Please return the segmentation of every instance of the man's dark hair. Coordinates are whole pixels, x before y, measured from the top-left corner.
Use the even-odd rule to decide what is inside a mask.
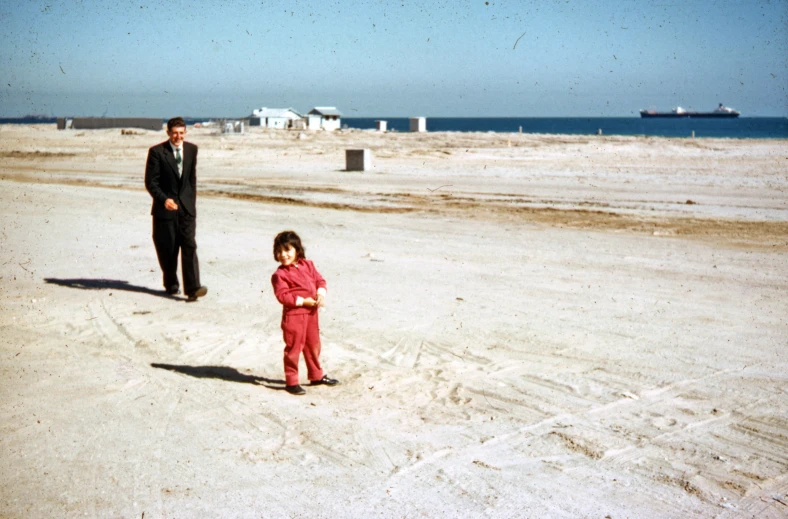
[[[168,120],[167,123],[167,130],[170,131],[174,128],[177,127],[186,127],[186,123],[184,119],[183,118],[179,116],[180,117],[175,117]]]
[[[293,231],[282,231],[275,238],[273,246],[273,255],[275,260],[279,262],[278,255],[279,251],[286,249],[291,245],[295,250],[297,255],[297,259],[306,259],[305,250],[298,235]]]

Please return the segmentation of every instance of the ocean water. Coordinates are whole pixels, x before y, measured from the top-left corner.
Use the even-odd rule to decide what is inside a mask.
[[[462,118],[426,117],[427,131],[480,132],[550,134],[597,135],[601,129],[602,135],[639,135],[661,137],[691,137],[694,132],[696,138],[753,138],[788,139],[788,117],[741,117],[733,119],[668,119],[618,118],[550,117],[536,118],[522,117],[492,118]],[[386,120],[388,131],[409,132],[409,118],[378,117],[374,118],[341,118],[342,127],[356,129],[376,129],[376,120]],[[0,118],[0,124],[55,124],[55,118]],[[206,121],[213,118],[187,117],[187,123]]]
[[[770,138],[783,139],[788,138],[788,117],[743,117],[732,119],[684,119],[602,118],[428,118],[426,120],[427,131],[487,132],[551,134],[596,135],[601,129],[602,135],[636,135],[670,137],[691,137],[694,130],[696,138]],[[386,120],[388,131],[409,132],[409,118],[342,118],[342,127],[362,129],[376,129],[376,120]]]

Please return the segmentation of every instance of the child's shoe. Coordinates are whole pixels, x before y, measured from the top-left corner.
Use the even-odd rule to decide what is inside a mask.
[[[293,395],[302,395],[306,394],[306,391],[299,385],[295,385],[293,386],[286,386],[285,389],[287,392]]]
[[[311,381],[310,385],[314,386],[317,385],[323,385],[334,386],[338,384],[339,382],[338,380],[331,378],[327,375],[323,375],[325,376],[318,380]]]

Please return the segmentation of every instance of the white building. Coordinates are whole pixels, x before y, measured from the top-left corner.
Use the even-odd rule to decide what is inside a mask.
[[[297,127],[297,121],[303,120],[303,116],[291,108],[268,108],[265,107],[253,110],[250,118],[250,125],[257,125],[268,128],[276,128],[283,129]]]
[[[308,129],[322,129],[332,131],[340,128],[341,120],[341,113],[334,107],[316,107],[308,112]]]
[[[426,132],[426,117],[414,117],[409,119],[409,132]]]

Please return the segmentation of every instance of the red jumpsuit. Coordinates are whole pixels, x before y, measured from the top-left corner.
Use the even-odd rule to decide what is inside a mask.
[[[276,298],[283,306],[282,327],[285,344],[284,355],[284,364],[286,384],[291,387],[299,384],[298,363],[302,350],[310,381],[320,380],[324,374],[319,361],[321,346],[319,334],[318,313],[317,307],[305,307],[300,304],[307,297],[317,298],[318,291],[325,294],[326,282],[316,269],[312,261],[302,258],[292,265],[279,267],[272,276],[271,280]]]

